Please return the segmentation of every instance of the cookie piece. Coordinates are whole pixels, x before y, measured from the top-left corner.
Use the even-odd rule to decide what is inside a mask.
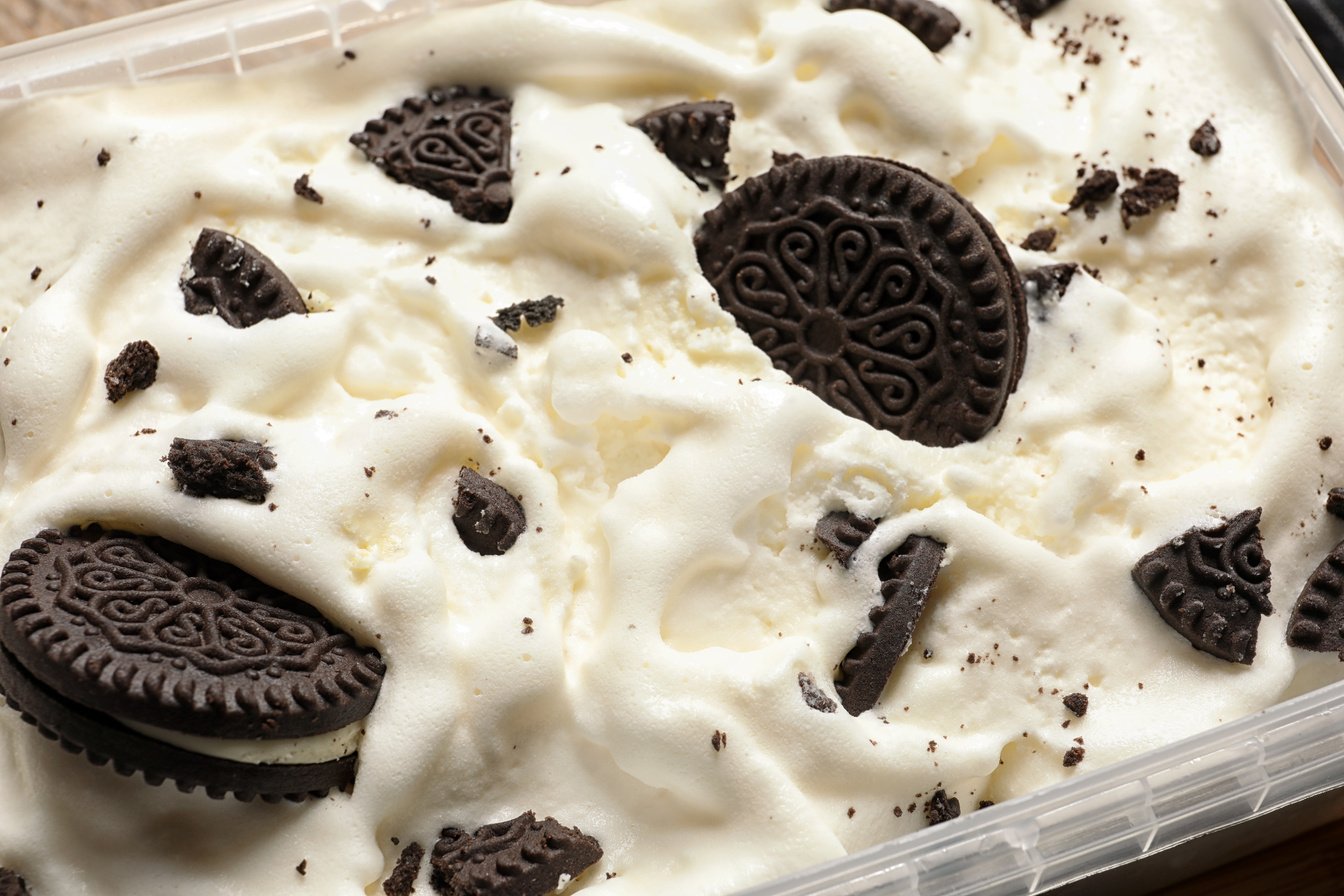
[[[1078,264],[1072,262],[1043,266],[1032,271],[1023,276],[1024,292],[1033,317],[1042,323],[1048,320],[1053,309],[1065,295],[1073,279],[1080,269]]]
[[[1076,717],[1081,718],[1086,715],[1089,704],[1089,699],[1087,695],[1080,692],[1076,692],[1065,696],[1062,701],[1064,706]]]
[[[1344,519],[1344,488],[1338,487],[1330,489],[1327,495],[1325,505],[1326,511],[1336,517]]]
[[[159,354],[152,344],[141,339],[127,344],[113,361],[105,368],[104,379],[108,400],[114,404],[133,391],[145,390],[156,382]]]
[[[92,527],[63,533],[46,529],[12,553],[0,579],[0,644],[9,659],[2,686],[8,698],[45,730],[54,731],[75,750],[85,750],[98,765],[110,759],[124,775],[139,769],[152,784],[171,777],[184,787],[204,786],[213,797],[230,791],[242,797],[297,798],[353,780],[354,755],[307,765],[256,765],[196,754],[130,729],[136,723],[176,734],[218,740],[304,739],[337,731],[360,721],[370,712],[381,686],[385,666],[376,652],[359,646],[309,606],[231,566],[167,540]]]
[[[400,106],[387,109],[381,118],[369,121],[363,130],[351,136],[349,141],[393,179],[448,201],[459,216],[480,223],[504,223],[512,208],[511,99],[495,95],[487,89],[474,92],[463,86],[446,89],[433,88],[424,96],[409,97]]]
[[[321,193],[311,186],[309,174],[304,173],[294,182],[293,187],[295,195],[303,199],[320,205],[324,204],[324,198]]]
[[[532,328],[553,322],[564,305],[564,299],[554,296],[547,296],[541,299],[524,301],[503,308],[491,316],[491,320],[502,330],[509,332],[515,332],[521,329],[523,322]]]
[[[812,675],[801,671],[798,675],[798,682],[805,704],[812,709],[824,713],[835,713],[837,708],[836,702],[823,692],[817,685]]]
[[[1029,251],[1053,252],[1058,233],[1056,228],[1044,227],[1033,231],[1020,243],[1020,248]]]
[[[726,159],[732,122],[735,117],[733,105],[725,101],[698,101],[680,103],[650,112],[633,122],[633,126],[644,132],[654,143],[657,149],[683,173],[703,190],[713,187],[722,190],[730,177]]]
[[[1066,750],[1063,756],[1062,765],[1066,768],[1071,768],[1075,767],[1081,763],[1085,757],[1085,748],[1078,746],[1073,746]]]
[[[835,689],[845,709],[854,717],[876,706],[898,659],[908,650],[915,627],[939,570],[947,546],[930,537],[912,535],[896,550],[886,556],[877,567],[881,582],[882,603],[868,613],[872,629],[859,636],[855,645],[841,663]]]
[[[843,566],[847,567],[853,555],[875,530],[877,521],[845,511],[836,511],[826,515],[816,524],[815,537],[835,554]]]
[[[268,319],[275,319],[291,314],[307,314],[307,309],[297,289],[278,266],[251,244],[222,231],[206,228],[201,231],[180,281],[187,312],[197,315],[216,314],[233,328],[246,328]]]
[[[1189,141],[1189,146],[1192,151],[1203,157],[1210,157],[1219,153],[1221,149],[1221,141],[1214,126],[1210,120],[1206,120],[1196,129]]]
[[[1287,630],[1287,641],[1290,646],[1306,650],[1337,653],[1344,661],[1344,542],[1341,542],[1324,558],[1308,579],[1291,612]]]
[[[929,50],[936,53],[945,47],[960,30],[960,21],[951,11],[929,0],[829,0],[827,10],[832,13],[847,10],[860,9],[873,11],[895,20],[917,37]]]
[[[174,438],[167,457],[167,462],[181,491],[194,497],[211,497],[225,499],[236,499],[262,504],[271,489],[271,484],[265,477],[265,471],[275,469],[277,465],[273,452],[262,444],[244,440],[213,439],[201,440]]]
[[[417,842],[410,842],[401,852],[392,872],[382,885],[385,896],[410,896],[414,891],[414,885],[425,855],[425,849]]]
[[[1172,171],[1160,168],[1152,168],[1137,175],[1137,185],[1127,188],[1121,195],[1121,211],[1122,221],[1126,229],[1130,227],[1132,218],[1148,216],[1166,204],[1175,205],[1179,199],[1180,178]]]
[[[502,555],[511,548],[526,528],[526,518],[520,502],[503,487],[468,467],[462,467],[459,474],[457,491],[454,501],[454,524],[465,545],[474,552],[483,555]]]
[[[27,884],[22,876],[8,868],[0,867],[0,896],[29,896]]]
[[[488,893],[497,896],[544,896],[561,890],[564,884],[580,875],[602,857],[603,851],[597,840],[572,827],[565,827],[550,816],[539,822],[531,810],[511,820],[483,826],[471,834],[456,828],[445,828],[434,848],[430,862],[432,870],[431,882],[436,891],[447,896],[477,896]]]
[[[924,805],[924,814],[930,826],[952,820],[960,816],[961,812],[959,799],[955,797],[949,797],[944,789],[938,788]]]
[[[1096,169],[1076,189],[1068,205],[1068,212],[1082,207],[1087,218],[1092,220],[1098,213],[1100,204],[1112,197],[1119,189],[1119,178],[1115,171],[1108,169]]]
[[[708,214],[694,240],[699,260],[723,307],[784,372],[837,409],[875,426],[931,446],[948,447],[981,438],[998,422],[1022,372],[1027,342],[1027,318],[1021,280],[1004,246],[987,221],[948,186],[907,165],[865,157],[827,157],[793,162],[748,180]]]
[[[1258,526],[1262,510],[1258,508],[1241,513],[1221,525],[1208,529],[1193,528],[1144,556],[1134,565],[1131,576],[1162,617],[1174,629],[1202,651],[1227,661],[1250,665],[1254,659],[1260,616],[1273,613],[1269,597],[1271,582],[1270,562],[1264,553]]]

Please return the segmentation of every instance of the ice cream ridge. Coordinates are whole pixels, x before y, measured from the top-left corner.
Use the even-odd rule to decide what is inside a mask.
[[[1344,435],[1344,220],[1242,4],[1081,0],[620,0],[588,6],[517,1],[441,11],[257,71],[38,98],[0,108],[0,432],[0,558],[0,893],[727,894],[1010,799],[1219,725],[1344,677],[1344,459],[1332,441]]]

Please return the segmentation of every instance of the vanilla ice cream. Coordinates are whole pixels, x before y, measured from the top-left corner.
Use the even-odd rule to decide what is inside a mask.
[[[349,45],[251,73],[39,99],[0,109],[0,422],[3,433],[0,539],[6,553],[41,529],[93,524],[162,536],[234,565],[311,605],[387,662],[375,709],[338,747],[360,754],[355,789],[299,805],[221,801],[115,774],[54,747],[9,709],[0,714],[0,859],[38,893],[379,893],[405,845],[535,811],[597,838],[604,855],[572,888],[611,894],[727,893],[927,826],[925,807],[940,789],[966,813],[1218,725],[1344,676],[1338,657],[1289,647],[1284,635],[1297,594],[1344,530],[1324,509],[1324,492],[1344,479],[1344,296],[1344,219],[1258,38],[1233,1],[1064,0],[1025,29],[991,0],[940,0],[961,28],[937,54],[891,17],[804,0],[618,0],[584,9],[523,0],[421,17]],[[773,168],[775,154],[897,159],[955,187],[992,226],[1028,283],[1026,363],[996,425],[980,440],[940,449],[879,430],[793,385],[719,304],[698,260],[693,238],[724,193],[681,172],[634,121],[664,106],[703,99],[732,103],[727,191]],[[441,196],[392,179],[348,138],[404,99],[459,85],[511,99],[512,206],[503,222],[468,220]],[[1255,508],[1273,573],[1252,665],[1200,653],[1166,623],[1130,577],[1136,560],[1175,537]],[[835,673],[880,601],[877,565],[912,534],[937,539],[947,551],[910,645],[875,708],[855,715],[836,709]],[[180,281],[198,235],[208,227],[252,244],[292,281],[307,310],[241,328],[184,310]],[[175,438],[250,440],[274,453],[262,503],[186,495],[165,460]],[[469,550],[453,521],[464,466],[516,495],[527,525],[503,554]],[[159,355],[154,385],[109,402],[103,371],[125,346],[142,339]],[[840,509],[880,522],[845,565],[813,536],[819,520]],[[502,308],[551,296],[553,319],[506,332],[491,320]],[[1069,204],[1097,170],[1115,172],[1117,195]],[[1061,292],[1031,272],[1067,262],[1080,266]],[[1221,143],[1213,155],[1191,147],[1205,121]]]

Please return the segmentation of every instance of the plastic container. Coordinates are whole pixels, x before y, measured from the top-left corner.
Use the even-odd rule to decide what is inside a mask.
[[[1133,893],[1213,867],[1251,846],[1263,847],[1344,815],[1344,682],[1339,682],[1242,720],[1008,802],[746,891],[741,896],[825,896],[1035,894],[1063,888],[1088,894]],[[353,37],[444,7],[478,5],[494,0],[188,0],[183,3],[0,49],[0,102],[67,90],[120,85],[193,74],[243,72],[286,58],[342,45]],[[1237,13],[1249,17],[1274,56],[1320,165],[1337,185],[1344,186],[1344,91],[1283,0],[1245,0]]]

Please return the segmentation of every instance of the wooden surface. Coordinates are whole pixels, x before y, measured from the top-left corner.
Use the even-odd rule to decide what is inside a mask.
[[[1344,893],[1344,820],[1264,851],[1234,860],[1229,864],[1179,885],[1159,891],[1153,896],[1204,896],[1209,893],[1224,896],[1339,896]],[[0,45],[6,44],[166,4],[171,0],[0,0]]]

